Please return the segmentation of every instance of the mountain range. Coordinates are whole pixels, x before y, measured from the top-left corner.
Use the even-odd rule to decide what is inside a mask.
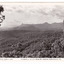
[[[43,31],[48,30],[52,30],[63,29],[63,23],[54,23],[50,24],[46,22],[42,24],[22,24],[19,26],[13,28],[13,30],[39,30]]]

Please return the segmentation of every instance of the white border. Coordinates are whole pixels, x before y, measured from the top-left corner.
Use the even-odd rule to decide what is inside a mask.
[[[34,59],[30,60],[30,58],[26,60],[25,58],[24,60],[21,58],[22,59],[18,58],[20,59],[16,58],[14,59],[12,58],[0,58],[0,64],[64,64],[64,60],[62,59],[57,60],[59,59],[56,60],[52,59],[53,60],[49,59],[41,60],[43,59],[38,60]],[[0,2],[64,2],[64,0],[50,0],[52,1],[48,0],[36,0],[38,1],[34,0],[0,0]]]
[[[0,0],[0,2],[64,2],[64,0]]]

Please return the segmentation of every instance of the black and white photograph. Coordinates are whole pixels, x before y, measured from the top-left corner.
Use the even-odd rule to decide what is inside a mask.
[[[64,58],[64,3],[2,3],[4,4],[0,3],[0,58]]]

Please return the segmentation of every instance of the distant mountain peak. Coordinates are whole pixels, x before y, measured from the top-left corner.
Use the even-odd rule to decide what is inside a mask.
[[[6,30],[42,30],[40,31],[49,30],[53,30],[58,29],[62,29],[63,25],[62,21],[61,23],[54,23],[50,24],[47,22],[40,24],[22,24],[19,26],[9,29]],[[4,28],[3,30],[5,30]],[[1,28],[1,30],[2,30],[2,29]]]
[[[45,24],[50,24],[48,22],[44,22],[46,23],[42,23]]]

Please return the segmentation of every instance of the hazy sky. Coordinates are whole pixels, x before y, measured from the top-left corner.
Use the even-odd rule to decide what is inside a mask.
[[[4,10],[5,10],[3,14],[5,15],[5,22],[4,20],[1,27],[12,27],[20,25],[23,23],[24,24],[35,24],[47,22],[50,23],[58,22],[62,22],[64,18],[64,3],[59,4],[61,3],[1,3],[2,6],[3,4]]]

